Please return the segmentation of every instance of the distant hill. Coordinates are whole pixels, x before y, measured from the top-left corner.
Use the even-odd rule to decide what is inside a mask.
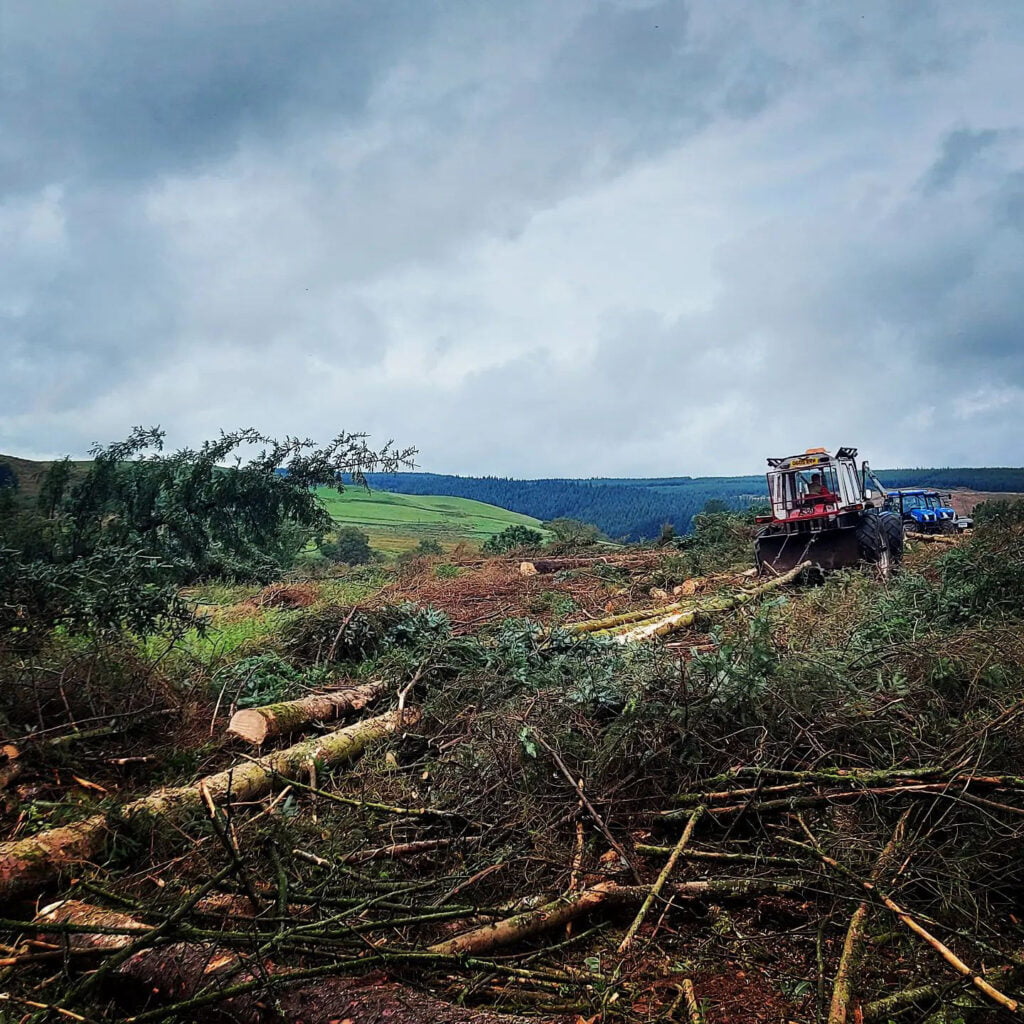
[[[723,477],[605,478],[576,479],[557,478],[529,480],[495,477],[469,477],[427,473],[369,474],[370,485],[405,494],[447,494],[480,500],[544,520],[566,515],[596,524],[613,539],[642,540],[657,537],[663,523],[671,523],[680,535],[690,532],[693,516],[701,512],[709,501],[722,502],[728,509],[739,510],[768,499],[764,474]],[[929,486],[946,489],[963,488],[981,492],[1024,492],[1024,468],[918,468],[876,471],[882,482],[890,486]]]
[[[317,488],[317,495],[337,523],[358,526],[369,535],[372,548],[392,554],[411,550],[422,540],[435,540],[448,549],[463,540],[478,545],[512,525],[523,525],[542,532],[538,519],[476,500],[449,496],[416,496],[350,486],[342,494],[329,487]]]
[[[0,486],[9,485],[10,476],[13,476],[19,495],[28,500],[36,498],[43,477],[53,463],[49,461],[36,461],[0,454]],[[89,465],[89,460],[71,463],[77,468],[83,469]]]
[[[472,498],[544,520],[567,516],[596,524],[612,539],[639,540],[658,537],[662,524],[670,522],[680,534],[689,532],[693,515],[700,512],[710,500],[722,501],[730,509],[741,509],[764,499],[766,493],[764,477],[710,478],[703,479],[667,478],[649,487],[646,481],[586,481],[563,479],[520,480],[492,477],[464,477],[425,473],[368,474],[370,486],[404,494],[441,494]]]

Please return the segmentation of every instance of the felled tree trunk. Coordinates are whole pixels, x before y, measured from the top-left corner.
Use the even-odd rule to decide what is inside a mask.
[[[160,790],[151,795],[131,802],[121,808],[118,818],[126,822],[162,817],[175,818],[202,806],[205,792],[213,802],[223,802],[230,796],[232,800],[249,801],[265,795],[279,777],[299,779],[312,761],[325,766],[355,759],[371,744],[400,729],[417,724],[420,716],[416,709],[393,711],[302,742],[206,777],[191,785]],[[71,865],[94,858],[104,850],[115,825],[106,815],[96,815],[78,823],[44,831],[25,839],[0,843],[0,901],[15,898],[42,887]]]
[[[660,560],[663,556],[658,553],[645,554],[598,556],[569,556],[535,559],[529,562],[520,562],[520,571],[523,575],[548,574],[571,569],[586,568],[601,565],[609,565],[623,567],[631,567],[642,566]],[[523,566],[529,566],[532,568],[524,570]]]
[[[429,947],[431,952],[455,955],[477,955],[565,925],[600,906],[637,906],[650,894],[648,886],[627,886],[607,881],[498,921],[494,921]],[[734,881],[705,880],[681,882],[669,885],[664,890],[681,899],[724,898],[743,898],[769,893],[793,892],[797,883],[787,880],[742,879]]]
[[[197,1000],[187,1011],[188,1020],[231,1020],[238,1024],[268,1024],[279,1021],[324,1024],[346,1020],[353,1024],[557,1024],[562,1018],[521,1017],[448,1004],[430,995],[388,980],[381,974],[359,977],[326,977],[289,986],[274,986],[273,998],[269,998],[267,983],[287,972],[270,962],[256,963],[228,949],[213,944],[184,942],[143,949],[132,955],[112,972],[120,982],[115,993],[121,1000],[131,995],[168,1001]],[[111,927],[145,927],[133,918],[76,901],[66,901],[44,911],[39,920]],[[84,948],[108,951],[124,947],[134,938],[81,933],[71,936]],[[230,990],[252,984],[247,991],[230,994]],[[225,999],[216,998],[217,992],[225,992]],[[215,998],[202,1000],[208,992]]]
[[[806,569],[812,565],[811,561],[805,561],[789,571],[750,590],[741,590],[728,597],[707,602],[697,609],[676,612],[663,618],[645,622],[636,628],[615,634],[615,639],[621,643],[640,641],[667,635],[692,624],[698,616],[706,616],[726,612],[793,581]]]
[[[42,908],[35,917],[36,924],[59,924],[63,923],[109,929],[146,929],[145,925],[126,914],[102,908],[77,900],[62,900]],[[111,952],[123,949],[132,943],[137,937],[130,934],[115,934],[79,932],[70,932],[62,937],[68,948],[79,951]]]
[[[227,732],[257,746],[278,736],[298,731],[315,721],[327,721],[364,708],[386,692],[387,686],[382,682],[373,682],[362,686],[346,688],[333,692],[313,695],[300,699],[237,711],[228,725]]]

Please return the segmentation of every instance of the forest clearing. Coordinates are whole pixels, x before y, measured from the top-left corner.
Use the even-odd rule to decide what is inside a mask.
[[[500,1022],[922,1020],[945,1007],[966,1022],[1019,1015],[1024,973],[1020,952],[1024,718],[1024,508],[995,502],[969,538],[911,541],[903,572],[883,581],[871,567],[834,573],[815,586],[752,577],[749,522],[725,512],[706,517],[684,546],[447,560],[445,555],[335,571],[319,580],[295,572],[269,585],[197,583],[181,592],[201,625],[153,634],[51,635],[33,650],[4,654],[3,840],[0,846],[3,1012],[12,1020],[137,1020]]]

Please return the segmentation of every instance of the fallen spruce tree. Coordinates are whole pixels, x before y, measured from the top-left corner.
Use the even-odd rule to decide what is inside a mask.
[[[259,746],[270,739],[301,730],[315,721],[327,721],[364,708],[387,692],[387,685],[382,682],[372,682],[361,686],[344,688],[331,692],[311,695],[300,699],[237,711],[230,720],[227,733]]]
[[[122,806],[115,812],[94,815],[79,822],[43,831],[28,838],[0,843],[0,900],[8,900],[37,891],[75,864],[93,859],[105,850],[114,832],[141,820],[180,818],[207,803],[222,803],[228,800],[250,801],[268,793],[279,778],[290,779],[308,772],[311,764],[330,766],[358,758],[369,745],[420,720],[416,709],[394,710],[303,742],[205,777],[190,785],[160,790]]]

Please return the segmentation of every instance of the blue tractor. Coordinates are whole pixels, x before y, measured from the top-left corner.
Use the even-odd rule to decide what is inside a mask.
[[[904,488],[902,489],[888,489],[887,507],[901,516],[905,531],[925,533],[954,533],[964,528],[963,521],[951,505],[948,496],[940,495],[937,490]]]

